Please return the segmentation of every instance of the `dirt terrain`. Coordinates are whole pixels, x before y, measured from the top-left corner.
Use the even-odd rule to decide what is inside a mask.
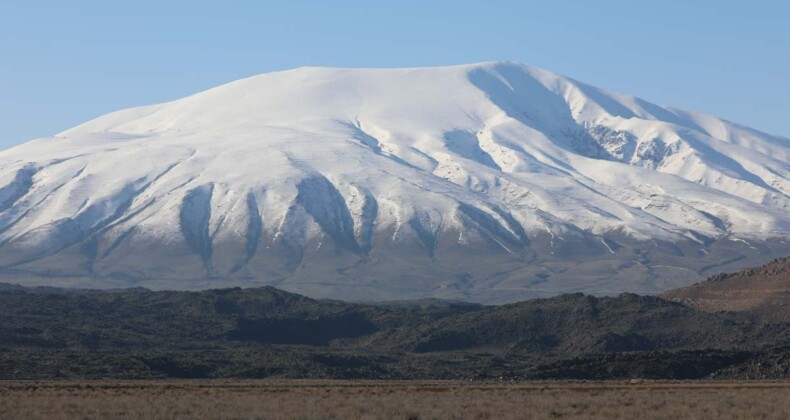
[[[553,419],[560,418],[627,419],[641,418],[674,419],[684,418],[773,419],[790,419],[790,382],[656,382],[634,381],[588,382],[536,382],[514,383],[493,382],[341,381],[278,381],[229,382],[211,381],[165,381],[13,382],[0,382],[0,419],[65,419],[88,418],[153,419],[175,418],[340,419],[356,418],[369,419]]]

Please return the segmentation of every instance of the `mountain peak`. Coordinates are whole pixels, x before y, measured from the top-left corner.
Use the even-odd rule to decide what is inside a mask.
[[[659,106],[635,97],[608,92],[550,72],[512,62],[489,62],[458,66],[403,69],[344,69],[307,67],[246,78],[167,103],[113,112],[57,135],[0,152],[0,273],[20,273],[34,283],[185,288],[271,284],[310,295],[374,300],[434,297],[498,301],[576,291],[598,293],[655,292],[697,281],[724,260],[733,265],[753,263],[790,251],[790,148],[787,141],[710,116]]]

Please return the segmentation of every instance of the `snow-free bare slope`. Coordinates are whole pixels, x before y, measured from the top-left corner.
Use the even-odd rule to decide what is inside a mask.
[[[101,287],[143,286],[175,289],[268,284],[310,295],[354,299],[399,299],[432,296],[498,302],[571,291],[599,293],[656,292],[696,281],[709,273],[759,263],[790,251],[790,141],[710,116],[660,106],[629,96],[610,93],[544,70],[506,62],[437,68],[395,69],[302,68],[244,79],[172,102],[111,113],[64,132],[0,152],[0,279],[25,283]]]

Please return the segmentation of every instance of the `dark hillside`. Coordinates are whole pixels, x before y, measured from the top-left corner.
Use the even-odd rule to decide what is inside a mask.
[[[743,315],[709,312],[710,308],[687,296],[701,296],[716,285],[728,285],[730,290],[757,275],[772,285],[782,285],[785,261],[705,282],[698,287],[665,295],[680,302],[626,293],[616,297],[597,297],[574,294],[493,307],[433,300],[379,304],[359,304],[311,299],[269,287],[256,289],[222,289],[197,292],[151,291],[145,289],[94,291],[0,286],[0,379],[219,377],[389,378],[555,378],[597,379],[635,377],[667,378],[750,377],[790,378],[790,328],[781,318],[765,316],[758,305],[740,309]]]

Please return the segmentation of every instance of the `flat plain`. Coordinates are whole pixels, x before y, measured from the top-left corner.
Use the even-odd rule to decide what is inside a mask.
[[[233,381],[178,380],[172,381],[0,381],[0,419],[42,419],[116,418],[125,419],[211,418],[222,419],[467,419],[545,419],[568,418],[599,419],[705,419],[716,418],[739,419],[790,419],[790,382],[782,381],[667,382],[663,381],[549,382],[368,381],[319,381],[285,380]]]

